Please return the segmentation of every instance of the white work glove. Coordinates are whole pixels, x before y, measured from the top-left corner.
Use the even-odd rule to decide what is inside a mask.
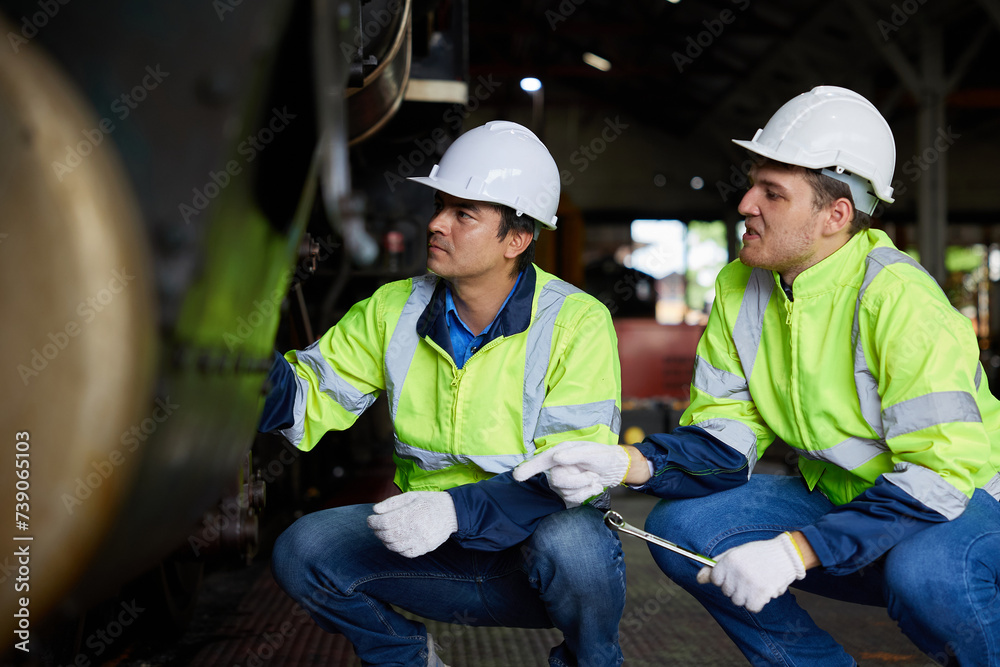
[[[414,558],[434,550],[447,540],[458,528],[454,501],[447,492],[412,491],[389,498],[373,506],[374,514],[367,517],[367,524],[388,549],[409,558]]]
[[[771,600],[785,593],[792,581],[804,579],[806,572],[804,563],[790,533],[786,532],[771,540],[755,541],[725,551],[717,558],[715,567],[704,567],[697,573],[697,581],[702,584],[713,583],[735,604],[757,614]]]
[[[524,481],[539,473],[545,472],[550,487],[571,507],[579,505],[589,498],[599,494],[606,488],[622,483],[630,467],[630,456],[625,448],[617,445],[612,446],[586,441],[568,441],[559,444],[535,456],[516,467],[513,473],[514,480]]]

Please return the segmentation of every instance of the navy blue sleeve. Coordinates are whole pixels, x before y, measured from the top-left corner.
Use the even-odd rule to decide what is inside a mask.
[[[946,517],[922,503],[895,485],[879,477],[874,485],[849,503],[836,507],[813,524],[800,529],[809,542],[823,566],[832,574],[839,575],[852,573],[875,560],[902,540],[934,524],[948,521]]]
[[[549,488],[544,474],[539,474],[523,482],[514,481],[511,470],[489,479],[448,489],[455,503],[458,531],[452,536],[465,547],[476,550],[487,551],[501,550],[515,545],[527,539],[545,516],[567,508],[561,498]]]
[[[294,423],[294,405],[297,388],[294,371],[291,366],[278,351],[275,351],[273,361],[267,380],[269,388],[258,427],[258,431],[264,433],[291,427]]]
[[[747,457],[697,426],[679,427],[670,433],[650,435],[641,443],[634,445],[653,466],[653,476],[645,484],[633,488],[644,493],[665,498],[688,498],[704,496],[744,484],[750,478]]]

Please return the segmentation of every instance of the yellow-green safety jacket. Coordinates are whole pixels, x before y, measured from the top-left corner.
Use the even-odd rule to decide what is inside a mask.
[[[848,572],[868,563],[915,529],[960,516],[974,490],[981,487],[1000,500],[1000,405],[984,381],[977,340],[968,319],[954,310],[937,284],[919,264],[895,248],[883,231],[869,230],[856,234],[837,252],[800,274],[794,281],[793,301],[783,290],[777,273],[732,262],[718,275],[711,317],[698,347],[690,403],[680,423],[704,432],[727,448],[724,467],[732,483],[733,461],[745,461],[744,480],[776,434],[799,454],[798,467],[809,489],[818,489],[838,507],[835,514],[803,530],[824,566]],[[920,517],[906,529],[886,531],[885,522],[916,514]],[[719,463],[707,452],[700,461]],[[687,460],[688,471],[703,469]],[[663,480],[646,486],[653,493]],[[881,550],[871,546],[877,533]],[[684,456],[700,459],[688,449]]]
[[[569,439],[617,445],[620,426],[620,372],[616,336],[607,308],[593,297],[533,266],[528,268],[489,331],[488,339],[460,369],[454,363],[445,316],[445,282],[432,274],[387,284],[356,305],[313,346],[284,355],[294,372],[283,392],[272,390],[262,423],[282,426],[281,432],[300,449],[310,450],[327,431],[346,429],[385,391],[394,428],[395,483],[403,490],[448,490],[505,473],[537,451]],[[456,496],[460,529],[471,533],[483,510],[474,501]],[[519,495],[516,482],[506,490]]]

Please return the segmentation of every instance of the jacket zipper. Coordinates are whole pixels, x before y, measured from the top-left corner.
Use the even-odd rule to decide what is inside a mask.
[[[460,441],[458,437],[460,428],[459,423],[459,406],[461,402],[461,391],[460,384],[466,370],[478,354],[497,345],[506,338],[502,336],[491,341],[484,346],[475,351],[466,362],[461,369],[458,368],[453,359],[444,352],[445,356],[449,356],[454,372],[451,385],[454,389],[453,412],[452,416],[453,432],[452,436],[454,444]]]

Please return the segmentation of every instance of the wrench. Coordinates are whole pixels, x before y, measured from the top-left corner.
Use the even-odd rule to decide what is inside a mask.
[[[625,522],[622,516],[617,512],[610,510],[604,514],[604,522],[609,528],[632,535],[641,539],[679,554],[710,567],[715,567],[716,561],[700,554],[686,549],[652,534],[637,528]]]

